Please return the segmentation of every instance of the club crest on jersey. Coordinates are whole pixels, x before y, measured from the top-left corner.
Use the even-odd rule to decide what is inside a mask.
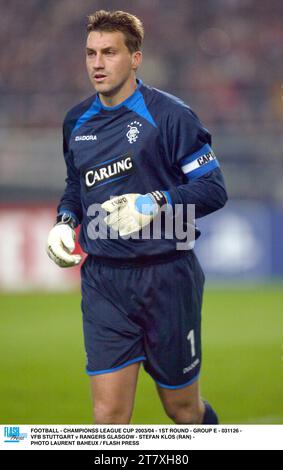
[[[135,143],[138,138],[140,132],[139,129],[142,125],[141,123],[137,121],[133,121],[127,126],[129,129],[126,134],[126,136],[130,144]]]
[[[106,161],[100,164],[88,169],[84,173],[84,179],[86,190],[88,191],[103,184],[114,182],[119,179],[123,178],[129,175],[134,171],[133,164],[133,159],[131,153],[126,154]]]

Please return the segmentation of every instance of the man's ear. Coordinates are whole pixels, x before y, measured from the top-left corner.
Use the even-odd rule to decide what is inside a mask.
[[[137,70],[141,64],[142,60],[142,53],[141,51],[137,51],[133,53],[132,58],[132,66],[133,70]]]

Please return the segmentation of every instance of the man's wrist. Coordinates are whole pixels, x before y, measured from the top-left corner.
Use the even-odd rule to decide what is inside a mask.
[[[166,191],[154,191],[149,193],[148,193],[158,205],[160,207],[161,207],[170,203],[169,198],[170,200],[170,196],[168,192]]]
[[[68,225],[73,229],[75,229],[76,228],[78,224],[77,220],[71,212],[65,211],[59,213],[56,218],[56,225],[59,224],[64,224]]]
[[[170,195],[167,191],[154,191],[144,195],[140,195],[137,199],[135,205],[137,211],[145,215],[156,215],[161,207],[171,206],[172,203]]]

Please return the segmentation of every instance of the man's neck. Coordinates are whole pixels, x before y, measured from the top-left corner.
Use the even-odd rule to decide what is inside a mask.
[[[102,104],[107,107],[111,107],[116,106],[123,102],[124,101],[130,96],[133,94],[138,85],[136,79],[137,78],[134,78],[121,89],[117,92],[110,96],[99,94],[99,97]]]

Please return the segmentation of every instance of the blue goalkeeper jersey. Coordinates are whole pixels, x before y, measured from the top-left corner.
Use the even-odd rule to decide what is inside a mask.
[[[186,208],[188,204],[195,204],[195,218],[202,217],[224,206],[227,197],[224,180],[216,157],[211,147],[211,136],[191,108],[178,98],[145,84],[137,78],[137,87],[132,95],[116,106],[107,107],[102,104],[98,94],[93,95],[73,108],[67,113],[63,126],[63,138],[64,154],[67,170],[66,187],[58,206],[58,213],[70,211],[80,226],[79,242],[84,251],[101,259],[120,262],[148,260],[177,254],[176,242],[181,240],[177,237],[166,236],[165,229],[161,228],[162,236],[157,238],[150,234],[146,239],[139,237],[133,238],[118,236],[114,238],[95,236],[96,227],[95,210],[99,205],[114,196],[131,193],[145,194],[157,190],[168,192],[172,210],[172,218],[176,217],[175,207],[179,207],[186,227]],[[200,233],[196,228],[196,239]]]

